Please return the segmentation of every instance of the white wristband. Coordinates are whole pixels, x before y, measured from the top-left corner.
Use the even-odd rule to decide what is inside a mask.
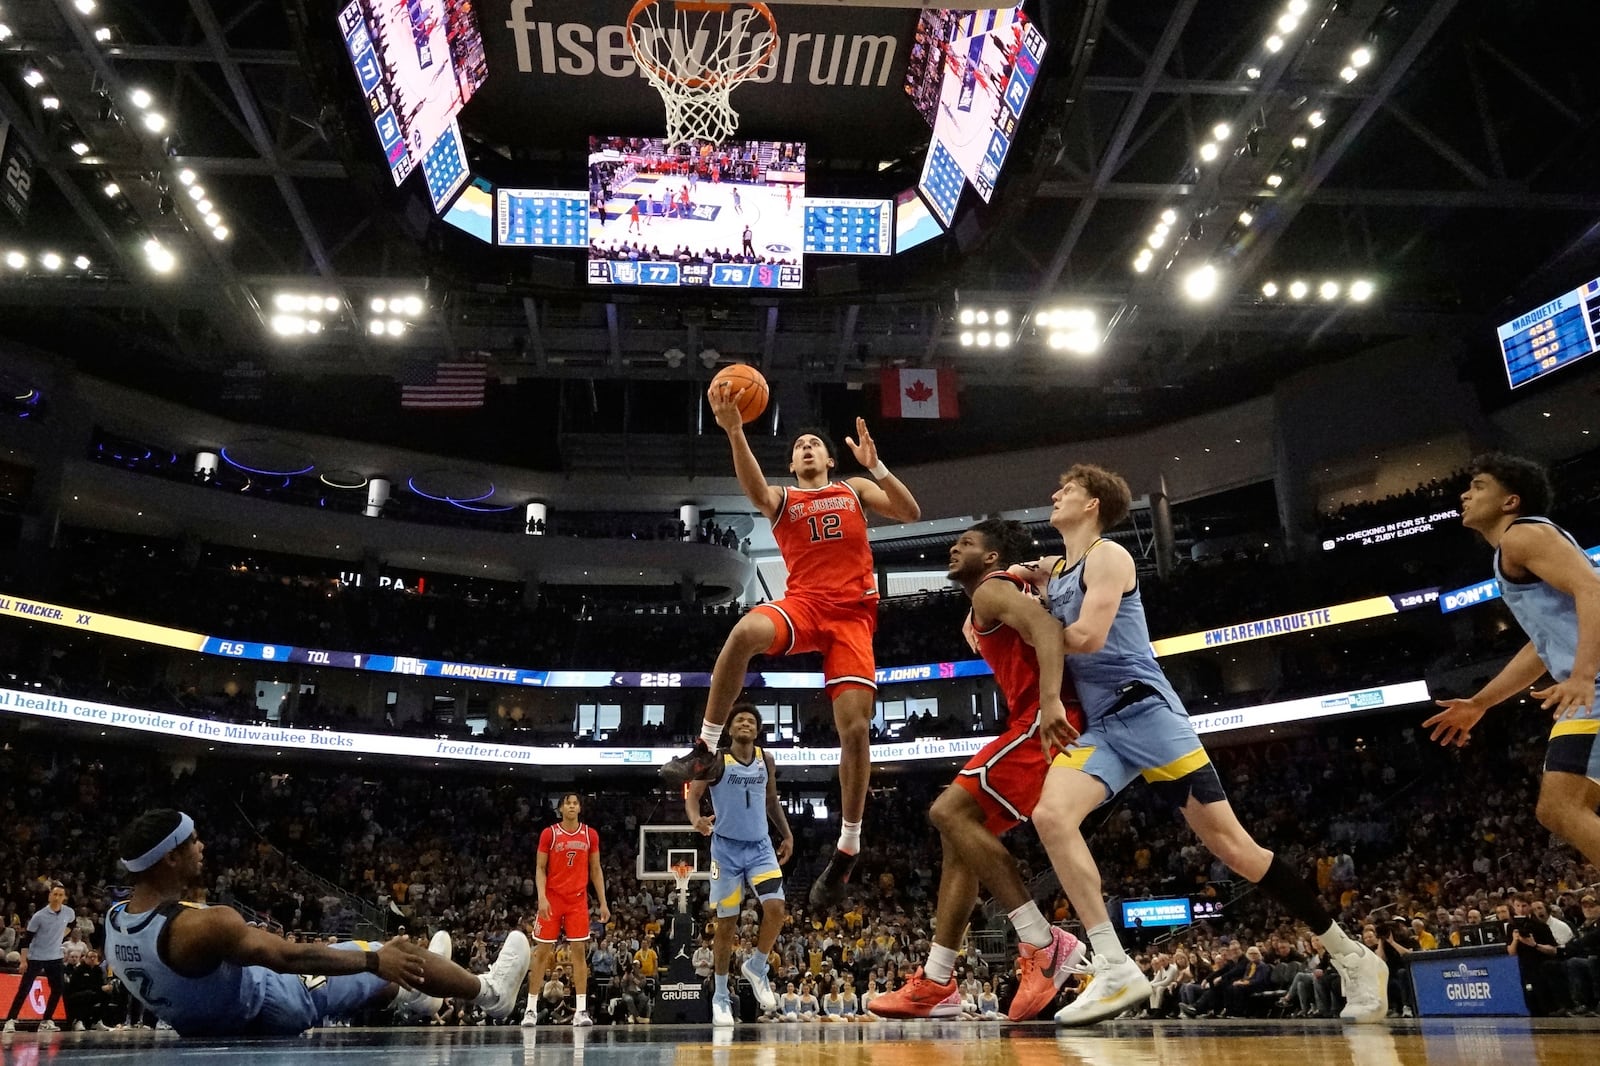
[[[875,479],[880,481],[890,476],[889,468],[880,460],[874,467],[869,470],[869,471]]]

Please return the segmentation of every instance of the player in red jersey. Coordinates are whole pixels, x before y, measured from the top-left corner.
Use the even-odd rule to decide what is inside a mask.
[[[1052,758],[1038,732],[1042,706],[1061,713],[1080,730],[1085,722],[1069,685],[1065,693],[1061,626],[1006,568],[1032,557],[1033,539],[1018,522],[990,518],[964,531],[951,548],[948,577],[963,588],[972,602],[969,621],[975,647],[990,666],[1009,710],[1004,733],[976,753],[932,806],[928,816],[940,833],[943,855],[934,932],[926,963],[899,988],[873,1000],[871,1012],[886,1017],[955,1017],[961,1012],[961,996],[953,975],[957,951],[982,885],[1007,910],[1018,936],[1020,982],[1007,1015],[1014,1021],[1029,1020],[1052,1001],[1066,977],[1088,954],[1076,938],[1048,923],[1029,893],[1014,859],[998,838],[1032,815]]]
[[[858,853],[870,771],[869,727],[874,713],[875,665],[872,644],[877,615],[877,582],[867,535],[866,509],[898,522],[917,521],[921,510],[909,490],[884,467],[863,419],[856,419],[857,439],[845,438],[854,456],[873,476],[830,481],[837,451],[822,431],[803,430],[793,441],[790,468],[797,481],[793,489],[769,484],[745,437],[736,393],[725,384],[709,397],[713,412],[730,439],[736,474],[747,497],[773,523],[773,534],[789,573],[784,598],[756,606],[735,625],[718,656],[712,675],[700,738],[688,754],[669,761],[661,775],[672,784],[704,778],[720,765],[715,751],[753,656],[820,651],[840,742],[841,834],[827,867],[812,885],[810,902],[823,908],[841,901]]]
[[[521,1025],[536,1025],[537,1002],[557,941],[564,935],[571,949],[571,962],[576,1002],[572,1025],[580,1027],[594,1024],[587,1011],[588,967],[586,953],[591,930],[586,888],[592,883],[596,892],[602,925],[611,921],[600,862],[598,834],[579,820],[583,803],[576,792],[563,794],[559,805],[560,823],[546,827],[540,835],[536,865],[538,909],[534,932],[536,946],[528,984],[528,1004]]]

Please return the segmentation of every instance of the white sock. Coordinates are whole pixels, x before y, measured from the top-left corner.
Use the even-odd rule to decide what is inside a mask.
[[[842,821],[840,833],[836,847],[839,851],[849,855],[858,854],[860,849],[861,822]]]
[[[1325,931],[1319,935],[1331,955],[1345,955],[1358,950],[1362,945],[1351,939],[1339,925],[1336,921]]]
[[[1022,906],[1010,912],[1008,916],[1021,941],[1035,947],[1045,947],[1052,943],[1052,933],[1049,925],[1043,916],[1035,901],[1031,900]]]
[[[938,984],[946,984],[950,981],[957,956],[956,950],[934,942],[930,947],[928,956],[923,969],[924,976]]]
[[[576,993],[576,1011],[583,1012],[587,1010],[587,997],[586,993]]]
[[[710,751],[716,751],[725,728],[723,724],[714,724],[707,720],[703,720],[700,736]]]
[[[1112,964],[1120,964],[1127,961],[1127,957],[1111,924],[1108,920],[1088,929],[1087,935],[1097,956],[1103,957]]]

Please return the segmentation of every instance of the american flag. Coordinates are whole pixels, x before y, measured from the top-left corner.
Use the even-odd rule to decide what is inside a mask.
[[[463,409],[478,408],[484,406],[487,368],[484,363],[456,362],[442,362],[437,364],[421,365],[401,371],[395,376],[401,385],[401,407],[413,409]]]

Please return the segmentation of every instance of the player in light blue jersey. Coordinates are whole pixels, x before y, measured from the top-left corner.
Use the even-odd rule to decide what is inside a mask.
[[[728,979],[739,911],[746,883],[761,902],[762,916],[755,949],[740,967],[764,1013],[775,1011],[779,1004],[768,977],[768,957],[785,922],[786,907],[781,866],[792,854],[793,838],[776,788],[774,759],[756,744],[761,728],[759,713],[751,704],[738,704],[732,710],[725,735],[729,742],[709,780],[691,780],[684,793],[687,817],[700,833],[711,837],[711,898],[715,906],[713,1026],[722,1027],[735,1024]],[[702,798],[709,790],[714,814],[702,814]],[[774,850],[768,821],[778,827],[780,840]]]
[[[1497,453],[1475,458],[1470,485],[1461,497],[1462,525],[1480,534],[1495,549],[1494,568],[1503,599],[1530,640],[1495,677],[1469,698],[1437,701],[1444,710],[1425,721],[1433,739],[1447,745],[1463,746],[1486,710],[1529,689],[1547,673],[1554,682],[1530,692],[1554,718],[1536,810],[1540,823],[1574,845],[1590,863],[1600,866],[1600,758],[1600,711],[1595,707],[1596,677],[1600,669],[1600,576],[1573,536],[1544,517],[1553,495],[1545,470],[1530,460]]]
[[[1347,1004],[1340,1016],[1356,1022],[1380,1022],[1387,1014],[1387,966],[1334,922],[1311,883],[1253,839],[1238,819],[1184,707],[1153,656],[1133,559],[1126,549],[1102,535],[1126,519],[1132,494],[1124,478],[1100,467],[1080,463],[1067,470],[1052,498],[1051,525],[1063,535],[1064,553],[1014,571],[1044,586],[1050,611],[1061,624],[1066,663],[1087,720],[1083,734],[1074,736],[1059,703],[1041,709],[1039,734],[1047,749],[1058,748],[1032,818],[1062,885],[1084,923],[1095,953],[1089,989],[1055,1015],[1058,1024],[1087,1025],[1149,1001],[1150,981],[1122,949],[1104,903],[1100,876],[1080,827],[1087,815],[1141,776],[1190,824],[1204,845],[1238,873],[1264,890],[1323,939],[1342,978]]]
[[[106,918],[106,956],[134,998],[185,1037],[294,1035],[320,1024],[323,1017],[343,1017],[369,1006],[414,1006],[429,998],[458,997],[476,1000],[491,1015],[502,1019],[512,1010],[529,963],[530,947],[524,933],[511,931],[490,973],[479,978],[439,954],[424,951],[401,935],[380,946],[352,940],[333,946],[293,943],[249,924],[233,908],[185,902],[182,897],[201,880],[203,847],[191,818],[174,809],[147,811],[128,826],[119,842],[134,887],[130,899],[112,907]]]

